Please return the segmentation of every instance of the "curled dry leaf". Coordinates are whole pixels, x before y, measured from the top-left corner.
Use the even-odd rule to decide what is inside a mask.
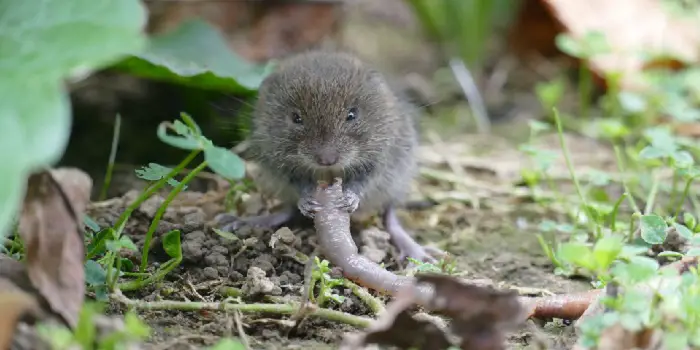
[[[550,8],[554,15],[574,38],[583,39],[589,31],[600,31],[605,37],[611,52],[594,56],[590,61],[590,67],[601,76],[616,72],[622,73],[621,87],[625,89],[637,90],[646,88],[646,83],[639,73],[654,62],[645,61],[644,54],[663,55],[688,63],[700,61],[700,28],[697,24],[700,14],[687,11],[683,14],[672,13],[664,2],[655,0],[589,0],[585,1],[573,0],[543,0]]]
[[[78,169],[70,168],[62,168],[54,170],[38,172],[30,176],[19,222],[19,232],[25,244],[27,272],[32,283],[46,300],[53,311],[60,315],[71,327],[75,326],[84,298],[85,287],[83,262],[84,254],[84,245],[82,233],[82,215],[88,202],[93,182],[88,175]]]

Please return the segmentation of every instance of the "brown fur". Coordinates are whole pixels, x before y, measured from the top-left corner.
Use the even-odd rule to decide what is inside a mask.
[[[314,188],[318,179],[329,179],[334,176],[342,176],[345,188],[353,191],[361,198],[358,213],[376,212],[405,199],[417,167],[415,153],[418,142],[414,111],[394,94],[383,76],[349,53],[314,51],[296,55],[282,62],[276,71],[266,78],[260,89],[253,118],[250,142],[253,160],[260,165],[261,174],[256,181],[261,190],[282,200],[290,205],[295,205],[303,193]],[[316,165],[313,155],[323,150],[339,151],[340,157],[336,167],[322,169]],[[345,120],[350,107],[358,108],[357,119],[350,121]],[[301,125],[293,123],[293,113],[298,113],[303,121]]]

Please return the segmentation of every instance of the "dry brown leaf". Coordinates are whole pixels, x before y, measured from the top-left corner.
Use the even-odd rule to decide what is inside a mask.
[[[450,348],[452,339],[459,338],[460,348],[467,350],[494,350],[505,349],[505,334],[524,322],[527,317],[527,309],[523,308],[515,292],[511,291],[504,292],[473,284],[467,284],[452,276],[429,274],[424,274],[416,277],[415,285],[408,286],[397,293],[395,300],[386,307],[386,311],[362,333],[347,335],[341,347],[344,350],[359,350],[370,344],[390,345],[401,348],[414,348],[424,350],[437,350]],[[429,310],[452,318],[450,330],[443,329],[430,321],[417,319],[408,312],[419,303]],[[426,284],[430,286],[434,293],[430,300],[424,300],[422,291]]]
[[[590,63],[591,69],[601,75],[612,72],[622,72],[621,86],[625,89],[635,90],[644,89],[647,85],[640,73],[648,64],[639,53],[666,54],[686,62],[700,62],[700,28],[697,24],[700,17],[700,13],[687,13],[683,17],[670,13],[660,0],[585,0],[543,0],[574,38],[582,38],[590,31],[599,31],[604,34],[612,51],[608,54],[595,56]]]
[[[220,30],[228,40],[231,47],[239,54],[249,60],[259,62],[281,57],[292,52],[308,49],[327,37],[333,37],[338,31],[342,1],[240,1],[236,0],[224,1],[192,0],[190,1],[158,1],[146,2],[150,15],[148,27],[149,33],[161,33],[175,29],[184,21],[196,18],[205,20]]]
[[[16,291],[10,292],[4,291],[0,293],[0,310],[2,310],[2,317],[0,317],[0,349],[9,349],[14,336],[16,326],[18,321],[23,314],[29,310],[37,308],[37,301],[30,295],[20,291]],[[0,286],[4,285],[8,281],[3,281],[0,277]]]
[[[60,315],[71,326],[75,326],[83,302],[85,289],[83,264],[84,252],[84,244],[82,234],[82,215],[88,202],[93,182],[88,175],[78,169],[64,168],[48,171],[43,171],[30,175],[19,224],[19,232],[24,242],[27,256],[27,272],[32,283],[46,300],[54,312]]]
[[[508,44],[511,50],[520,57],[525,58],[531,54],[537,53],[545,57],[557,56],[562,54],[556,46],[555,42],[555,38],[563,29],[562,25],[553,17],[546,6],[540,1],[525,1],[521,3],[520,8],[513,23],[508,32]]]

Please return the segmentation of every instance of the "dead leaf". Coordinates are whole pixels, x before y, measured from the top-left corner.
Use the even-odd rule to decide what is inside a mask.
[[[453,277],[434,274],[417,275],[417,284],[429,283],[435,289],[434,296],[431,304],[425,306],[432,311],[452,317],[451,330],[462,339],[461,348],[478,350],[505,349],[505,334],[527,319],[527,310],[520,304],[516,291],[500,291],[490,288],[464,283]]]
[[[311,48],[327,37],[332,37],[337,34],[341,11],[342,1],[220,1],[192,0],[190,1],[151,1],[146,3],[150,13],[148,33],[161,33],[173,30],[184,21],[196,18],[205,20],[220,30],[227,39],[232,49],[250,61],[262,62],[274,58],[279,58],[290,53]]]
[[[85,287],[83,262],[84,254],[84,245],[82,233],[82,215],[88,202],[93,182],[88,175],[78,169],[64,168],[32,174],[29,179],[19,224],[19,232],[24,242],[27,256],[27,272],[32,283],[46,300],[54,312],[60,315],[71,327],[75,326],[84,298]]]
[[[641,90],[647,88],[647,83],[640,72],[653,63],[646,60],[642,54],[671,56],[687,63],[700,62],[700,28],[697,24],[700,14],[687,11],[684,15],[672,14],[663,2],[654,0],[618,0],[614,1],[600,0],[581,1],[577,0],[543,0],[571,35],[575,38],[583,38],[591,30],[603,33],[612,52],[595,56],[590,61],[590,68],[603,77],[609,73],[618,72],[622,73],[621,88],[629,90]]]
[[[424,274],[416,277],[415,284],[402,289],[398,292],[394,301],[387,305],[386,310],[364,333],[347,335],[340,349],[347,350],[358,350],[369,344],[392,345],[403,349],[410,348],[430,350],[448,349],[452,344],[451,339],[459,338],[461,349],[478,350],[489,350],[504,349],[506,332],[523,323],[527,317],[527,309],[523,308],[515,292],[504,292],[481,286],[463,283],[455,277],[435,274]],[[409,314],[409,310],[416,305],[422,305],[430,311],[448,316],[452,319],[450,332],[427,320],[419,320]],[[425,284],[429,284],[433,294],[431,300],[424,300]]]
[[[0,317],[0,349],[9,349],[10,345],[13,340],[17,323],[21,316],[31,309],[37,309],[37,301],[30,295],[20,291],[14,291],[10,292],[4,291],[0,293],[0,310],[2,310],[2,317]],[[7,281],[0,280],[0,285],[4,285]]]
[[[404,289],[398,293],[395,300],[388,304],[384,312],[363,333],[346,335],[340,350],[359,350],[370,344],[393,346],[403,349],[436,350],[448,349],[451,344],[443,331],[430,321],[416,319],[409,314],[409,309],[415,305],[414,294],[408,289]]]

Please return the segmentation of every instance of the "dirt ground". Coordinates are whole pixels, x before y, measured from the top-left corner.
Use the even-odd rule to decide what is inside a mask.
[[[420,159],[422,170],[414,185],[412,200],[435,200],[437,205],[419,210],[400,210],[400,216],[405,226],[424,244],[431,244],[450,253],[456,260],[457,269],[465,279],[488,280],[499,286],[562,293],[591,289],[589,282],[557,276],[537,240],[538,226],[544,219],[559,220],[565,215],[534,203],[521,181],[521,170],[533,168],[526,156],[516,148],[528,135],[527,120],[541,114],[533,88],[534,83],[547,78],[531,71],[514,69],[496,97],[485,95],[490,112],[502,117],[494,126],[494,135],[482,136],[465,133],[468,107],[463,104],[442,114],[450,116],[425,118]],[[234,298],[241,303],[263,302],[259,294],[300,301],[305,266],[285,251],[284,246],[308,255],[312,252],[317,238],[311,226],[284,227],[275,232],[245,228],[236,233],[239,239],[234,241],[219,236],[209,227],[213,217],[226,210],[224,203],[226,190],[219,181],[209,178],[181,193],[169,207],[158,227],[149,262],[151,270],[168,259],[161,247],[159,236],[174,229],[181,231],[184,262],[163,281],[142,290],[125,294],[129,299],[147,301],[172,300],[199,302],[222,301],[228,297],[225,287],[235,287],[240,292]],[[309,319],[291,333],[289,315],[276,313],[260,314],[242,313],[239,321],[234,313],[203,311],[141,311],[140,314],[153,329],[152,349],[196,349],[213,344],[222,336],[237,335],[240,325],[253,349],[335,349],[345,333],[356,331],[354,327],[322,319]],[[410,52],[425,52],[404,39],[411,35],[382,27],[376,19],[360,14],[346,29],[347,45],[354,45],[364,57],[385,59],[380,67],[395,68],[393,73],[403,74],[401,67],[430,72],[435,62]],[[575,338],[570,322],[555,320],[511,334],[508,340],[510,349],[531,349],[535,338],[547,338],[551,349],[570,348]],[[393,271],[397,271],[396,256],[377,218],[357,226],[355,240],[361,252]],[[613,150],[589,139],[566,136],[577,173],[615,168]],[[102,227],[111,226],[144,185],[130,170],[112,181],[132,190],[124,196],[91,204],[87,213]],[[152,197],[133,214],[124,231],[139,246],[164,195]],[[573,193],[556,134],[541,139],[542,147],[553,151],[559,157],[550,171],[563,193]],[[238,199],[233,213],[240,216],[254,215],[270,211],[273,203],[252,191]],[[346,298],[341,305],[331,303],[330,308],[352,314],[371,317],[371,310],[347,289],[340,287],[335,291]],[[384,43],[401,41],[405,50],[387,54]],[[124,305],[112,304],[111,313],[122,313]],[[492,65],[498,65],[497,51]],[[436,90],[435,84],[426,88]]]
[[[422,176],[417,179],[413,199],[432,198],[440,201],[437,205],[426,209],[401,212],[401,219],[422,243],[435,245],[456,257],[457,268],[466,279],[490,280],[500,286],[540,289],[555,293],[566,293],[590,288],[587,282],[572,280],[554,275],[552,263],[544,256],[535,236],[539,222],[546,218],[557,219],[559,213],[546,212],[523,196],[523,188],[516,186],[519,172],[530,165],[513,144],[494,136],[475,136],[449,142],[427,142],[421,149]],[[205,192],[183,192],[169,207],[157,229],[157,237],[176,228],[181,231],[184,262],[162,282],[126,296],[136,300],[220,301],[226,298],[221,289],[227,286],[241,289],[240,302],[257,302],[256,292],[300,301],[305,266],[292,257],[281,253],[280,242],[305,254],[311,254],[315,241],[313,228],[302,224],[275,232],[244,228],[237,233],[240,240],[232,241],[216,234],[207,226],[214,215],[224,211],[224,190],[214,190]],[[213,344],[221,335],[237,334],[234,314],[222,312],[139,311],[140,315],[154,328],[153,349],[191,349]],[[289,334],[288,314],[245,314],[241,318],[244,331],[254,349],[333,348],[352,327],[321,319],[306,320],[293,334]],[[366,228],[382,228],[374,220],[360,227],[356,240],[361,252],[384,263],[389,270],[396,271],[395,254],[384,233]],[[613,164],[611,151],[586,139],[568,137],[577,167],[583,172],[592,168],[605,169]],[[137,191],[133,191],[122,197],[92,204],[87,213],[102,226],[112,225]],[[163,196],[154,196],[135,213],[124,231],[139,245]],[[573,327],[559,320],[547,323],[535,333],[547,336],[553,348],[569,347],[573,337]],[[369,308],[349,291],[341,287],[336,291],[347,298],[342,304],[331,304],[330,308],[357,315],[372,316]],[[240,201],[238,215],[254,215],[269,210],[267,201],[253,193]],[[528,348],[534,336],[531,329],[513,334],[508,340],[513,349]],[[168,259],[156,237],[150,259],[152,268]],[[558,144],[553,136],[542,139],[543,146],[558,152]],[[561,157],[552,170],[552,174],[567,174]],[[464,174],[455,176],[446,163],[464,169]],[[111,312],[122,312],[124,307],[114,304]],[[277,243],[271,249],[273,233]],[[264,271],[264,278],[254,272]],[[451,155],[446,159],[440,155]]]

